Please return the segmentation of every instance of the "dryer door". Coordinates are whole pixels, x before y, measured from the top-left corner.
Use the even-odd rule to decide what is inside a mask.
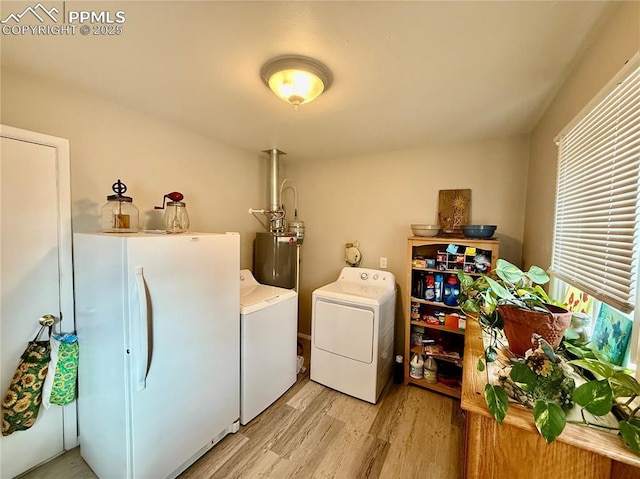
[[[325,301],[318,298],[315,303],[315,312],[313,338],[315,347],[340,356],[369,364],[373,362],[374,313],[371,309],[356,306]]]

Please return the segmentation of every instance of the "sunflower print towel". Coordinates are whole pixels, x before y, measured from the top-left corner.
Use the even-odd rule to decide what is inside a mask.
[[[61,405],[66,405],[70,403],[75,399],[76,393],[76,383],[79,355],[79,347],[76,335],[66,334],[64,336],[54,335],[54,341],[57,341],[58,346],[57,351],[57,358],[50,399],[51,404]],[[54,346],[52,345],[52,351]]]
[[[42,398],[42,386],[47,374],[50,357],[50,346],[49,341],[31,341],[28,345],[19,362],[18,366],[8,390],[4,396],[2,403],[2,435],[7,436],[13,432],[28,429],[36,422]]]

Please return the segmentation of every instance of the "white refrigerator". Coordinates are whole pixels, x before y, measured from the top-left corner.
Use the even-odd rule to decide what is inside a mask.
[[[185,234],[169,235],[137,233],[133,234],[74,234],[74,259],[77,331],[80,343],[78,413],[81,455],[100,479],[159,479],[176,477],[228,433],[237,431],[239,426],[239,234]]]

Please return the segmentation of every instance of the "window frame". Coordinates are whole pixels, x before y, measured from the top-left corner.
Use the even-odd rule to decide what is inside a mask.
[[[550,291],[553,298],[564,298],[565,285],[571,285],[588,293],[597,301],[604,302],[624,313],[628,313],[628,317],[633,318],[633,327],[629,350],[629,367],[635,368],[640,350],[640,307],[636,307],[640,296],[640,270],[638,256],[640,249],[640,223],[639,219],[640,203],[640,189],[636,189],[636,213],[632,249],[633,253],[631,271],[631,278],[633,282],[628,292],[633,304],[626,311],[617,304],[611,304],[607,295],[600,295],[598,291],[585,289],[583,284],[571,281],[571,278],[559,271],[553,261],[556,256],[559,190],[560,185],[561,157],[560,144],[563,138],[600,106],[602,102],[615,92],[622,83],[640,70],[640,52],[637,52],[603,89],[593,98],[555,138],[556,143],[559,147],[558,152],[556,196],[556,203],[554,209],[554,219],[552,245],[552,265],[550,269],[551,282]],[[593,329],[596,320],[597,314],[592,319],[591,329]],[[640,153],[631,155],[640,161]],[[636,368],[636,376],[640,381],[640,371]]]

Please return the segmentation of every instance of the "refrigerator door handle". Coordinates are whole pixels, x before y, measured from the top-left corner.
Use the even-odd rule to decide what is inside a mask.
[[[138,296],[139,314],[139,340],[138,363],[136,385],[136,389],[139,391],[146,389],[146,380],[148,372],[149,360],[149,349],[148,326],[149,317],[148,317],[147,294],[146,284],[144,278],[142,267],[135,267],[135,276]]]

